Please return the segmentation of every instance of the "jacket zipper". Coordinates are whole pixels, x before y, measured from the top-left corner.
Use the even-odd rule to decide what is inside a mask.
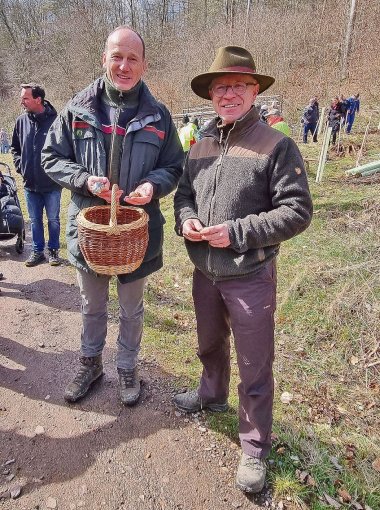
[[[115,138],[116,136],[116,132],[118,123],[119,115],[120,117],[121,108],[119,104],[116,111],[114,120],[112,133],[111,137],[110,154],[109,166],[108,171],[108,177],[111,183],[112,173],[112,165],[114,157],[114,150],[113,152]]]
[[[215,194],[217,178],[220,172],[223,160],[224,157],[228,149],[228,143],[231,131],[235,128],[235,124],[229,131],[226,138],[225,143],[218,160],[216,166],[214,177],[213,195],[212,195],[208,217],[208,225],[210,225],[211,213],[215,199]],[[210,263],[211,256],[211,252],[210,245],[208,245],[207,262],[207,269],[210,275],[212,275],[212,280],[214,286],[216,281],[211,268],[211,261]],[[222,139],[223,133],[221,129],[220,139],[218,143],[222,146]]]

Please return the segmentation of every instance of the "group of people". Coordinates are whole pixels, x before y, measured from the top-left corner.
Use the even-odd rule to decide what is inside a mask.
[[[351,133],[352,128],[355,118],[356,113],[358,113],[360,108],[360,95],[356,94],[347,99],[342,95],[339,97],[335,97],[331,100],[331,104],[327,110],[327,125],[332,128],[332,143],[335,144],[338,133],[344,127],[347,134]],[[320,119],[320,115],[318,99],[315,96],[310,99],[309,103],[305,108],[300,122],[303,124],[303,142],[307,143],[308,132],[310,132],[314,142],[318,142],[317,137]]]
[[[237,486],[245,492],[258,492],[263,488],[266,474],[265,458],[271,447],[272,412],[273,404],[274,315],[276,304],[276,262],[280,244],[305,230],[312,219],[312,203],[302,156],[293,140],[260,120],[254,104],[256,97],[275,83],[273,77],[258,73],[252,55],[244,48],[233,46],[219,48],[209,70],[193,78],[191,88],[198,97],[212,102],[216,116],[206,127],[200,140],[189,145],[186,157],[168,109],[153,97],[143,78],[146,68],[145,44],[140,34],[125,25],[109,33],[103,54],[104,74],[72,98],[58,116],[40,88],[32,84],[22,85],[21,95],[26,113],[17,119],[12,145],[16,168],[23,175],[29,214],[31,219],[34,256],[33,263],[42,261],[43,242],[36,217],[44,206],[48,214],[50,242],[49,251],[55,251],[59,224],[55,215],[59,207],[60,189],[67,188],[72,192],[67,214],[67,247],[69,260],[75,266],[82,300],[82,327],[77,372],[63,393],[67,402],[75,402],[85,396],[94,382],[103,374],[102,354],[107,334],[107,306],[110,277],[96,274],[89,268],[78,246],[77,216],[81,209],[110,202],[112,184],[118,183],[120,204],[143,207],[149,215],[149,241],[143,264],[132,273],[117,275],[117,288],[120,313],[116,361],[119,383],[119,399],[128,407],[138,402],[141,389],[137,363],[143,331],[144,289],[148,276],[163,266],[162,248],[164,218],[160,211],[160,200],[177,188],[174,198],[176,233],[184,239],[188,254],[194,266],[193,295],[198,337],[198,353],[203,369],[197,389],[175,395],[173,404],[184,412],[196,412],[204,409],[219,412],[227,410],[230,378],[230,339],[233,332],[240,377],[239,391],[239,432],[242,454],[236,477]]]
[[[342,94],[340,97],[336,97],[332,99],[330,107],[327,112],[328,120],[328,124],[332,129],[332,143],[335,144],[336,142],[337,135],[341,129],[345,128],[346,133],[350,135],[356,114],[360,109],[360,95],[356,94],[346,99]]]

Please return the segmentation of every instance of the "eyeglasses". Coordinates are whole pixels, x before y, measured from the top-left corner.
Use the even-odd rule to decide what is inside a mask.
[[[257,85],[257,83],[249,83],[239,82],[233,85],[227,85],[219,84],[215,85],[210,89],[216,97],[223,97],[227,92],[230,87],[235,95],[243,96],[245,93],[249,85]]]

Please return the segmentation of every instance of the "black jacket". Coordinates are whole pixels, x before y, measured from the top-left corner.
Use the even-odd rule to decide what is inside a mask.
[[[44,101],[45,110],[41,114],[28,113],[24,113],[17,118],[12,137],[11,150],[16,171],[23,176],[24,183],[24,187],[30,191],[43,192],[49,192],[61,189],[61,187],[56,183],[46,174],[41,165],[41,152],[49,129],[56,117],[57,113],[53,106],[48,101]]]

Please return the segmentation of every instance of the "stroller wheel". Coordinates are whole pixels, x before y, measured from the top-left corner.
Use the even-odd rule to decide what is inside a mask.
[[[16,243],[16,252],[20,254],[23,252],[24,248],[24,242],[22,234],[19,234]]]

